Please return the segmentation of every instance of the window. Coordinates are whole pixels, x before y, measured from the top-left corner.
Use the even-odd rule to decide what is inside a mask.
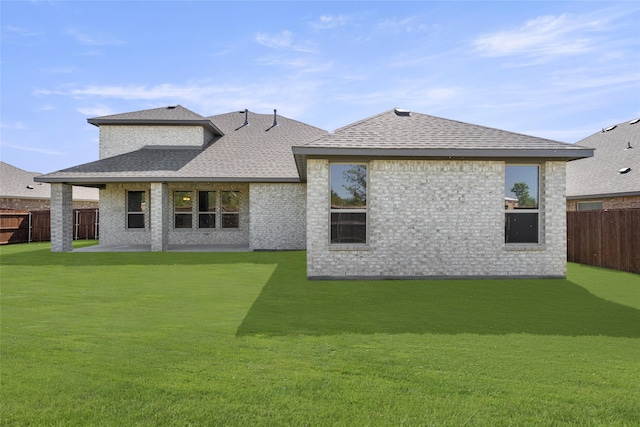
[[[145,191],[127,191],[127,228],[133,229],[136,228],[145,228],[145,221],[144,214],[146,205],[145,200]]]
[[[330,240],[331,244],[367,244],[367,164],[340,164],[336,163],[330,165]]]
[[[592,210],[599,210],[603,209],[603,202],[601,201],[592,201],[588,202],[578,202],[577,205],[577,210],[579,211]]]
[[[216,220],[216,191],[199,191],[198,196],[198,228],[215,228]]]
[[[190,191],[174,191],[174,228],[192,228],[192,223],[193,193]]]
[[[239,228],[239,191],[222,191],[221,194],[222,228]]]
[[[505,169],[505,243],[539,243],[539,165],[507,165]]]

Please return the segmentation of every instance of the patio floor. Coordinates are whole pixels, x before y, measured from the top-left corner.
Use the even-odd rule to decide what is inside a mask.
[[[249,246],[245,245],[218,245],[196,244],[189,244],[187,245],[169,245],[168,252],[249,252],[250,250]],[[151,252],[151,245],[101,245],[96,245],[73,249],[73,252]]]

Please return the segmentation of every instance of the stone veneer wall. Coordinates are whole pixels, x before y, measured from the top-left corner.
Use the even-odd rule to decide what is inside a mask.
[[[51,248],[52,252],[68,252],[72,251],[73,230],[73,214],[72,191],[72,186],[67,184],[59,183],[53,183],[51,186],[51,203],[52,207],[50,220],[51,240]]]
[[[200,146],[209,141],[205,138],[210,138],[210,132],[205,132],[204,128],[200,126],[163,126],[141,125],[100,125],[99,159],[101,159],[138,150],[147,145],[184,146]]]
[[[166,218],[162,221],[166,224],[168,244],[222,244],[249,245],[249,183],[203,183],[186,182],[167,184],[168,208],[165,212]],[[124,244],[151,244],[150,219],[151,210],[157,205],[151,199],[150,183],[123,183],[121,184],[108,184],[106,189],[100,190],[100,243],[105,245]],[[198,229],[197,204],[197,191],[216,191],[219,205],[221,191],[240,191],[240,225],[238,229],[221,229],[221,214],[216,215],[216,229]],[[193,191],[196,198],[194,202],[193,229],[174,229],[173,200],[173,191]],[[126,194],[128,190],[135,191],[146,191],[145,229],[126,229]],[[156,247],[160,244],[155,242]]]
[[[306,246],[306,185],[302,183],[251,183],[250,188],[251,219],[250,224],[250,249],[255,250],[304,250]]]
[[[368,164],[368,223],[369,243],[365,246],[333,246],[329,244],[329,160],[309,158],[307,166],[307,273],[310,278],[374,277],[565,277],[566,271],[565,162],[548,162],[541,165],[540,201],[541,205],[541,242],[537,245],[505,245],[504,240],[504,185],[505,161],[372,160]]]

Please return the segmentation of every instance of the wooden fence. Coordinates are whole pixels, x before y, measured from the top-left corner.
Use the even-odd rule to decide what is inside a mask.
[[[50,229],[50,210],[42,211],[4,211],[0,212],[0,244],[5,244],[35,242],[50,241],[51,236]],[[75,209],[73,212],[73,240],[90,239],[99,239],[99,214],[97,209]]]
[[[640,273],[640,209],[627,209],[625,210],[600,210],[567,212],[568,261],[636,273]]]

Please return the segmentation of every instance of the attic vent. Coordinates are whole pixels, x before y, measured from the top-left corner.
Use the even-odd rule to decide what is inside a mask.
[[[629,122],[630,125],[636,124],[636,123],[640,122],[640,118],[636,118],[638,119],[635,119]]]
[[[396,115],[401,116],[410,116],[410,112],[411,111],[402,109],[396,108],[395,107],[394,111]]]
[[[617,126],[618,125],[613,125],[609,127],[603,129],[602,132],[607,132],[612,130],[616,128]]]
[[[177,108],[177,106],[168,106],[167,109],[173,109]]]
[[[620,174],[626,174],[630,172],[631,170],[631,168],[629,167],[621,169],[617,172]]]

